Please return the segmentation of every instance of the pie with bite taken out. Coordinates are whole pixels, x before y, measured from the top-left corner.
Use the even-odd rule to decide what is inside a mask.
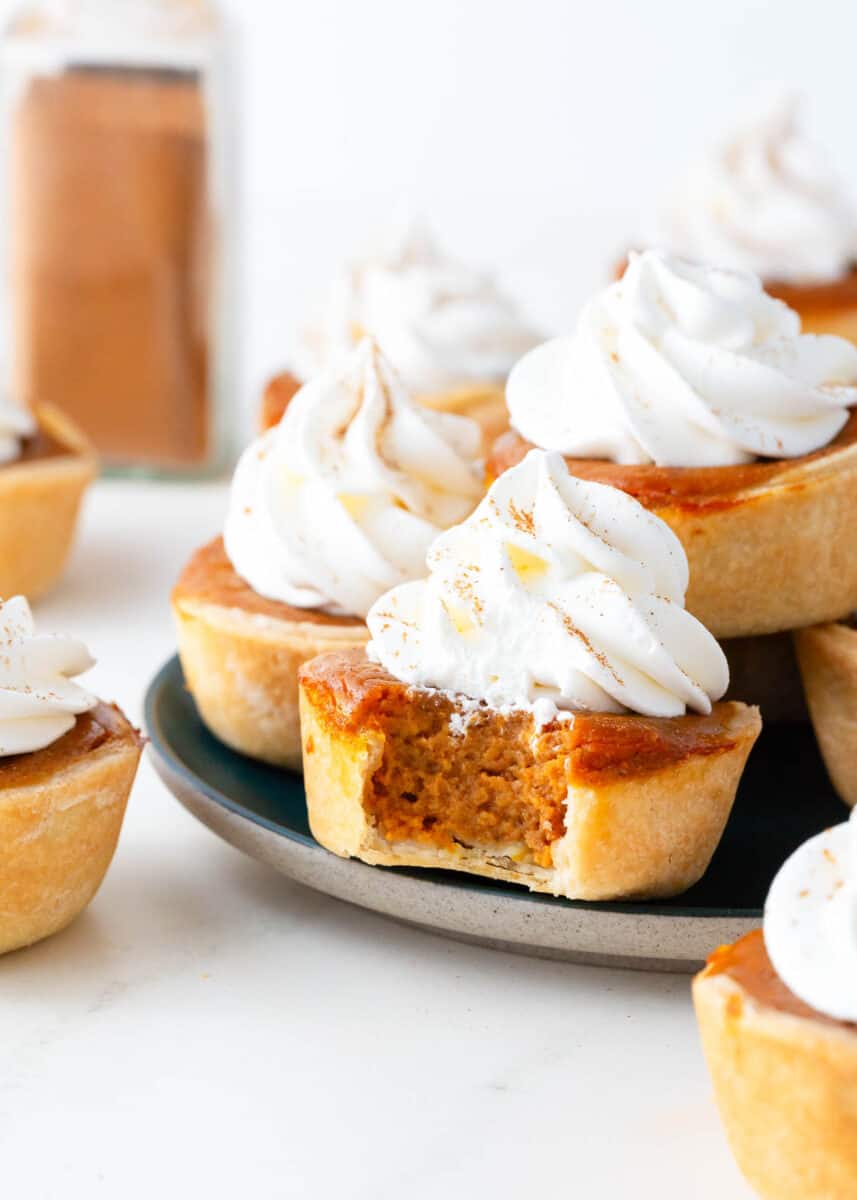
[[[71,547],[83,494],[97,472],[97,462],[90,444],[67,417],[52,407],[42,406],[34,411],[38,429],[33,436],[23,439],[18,457],[0,466],[0,596],[23,594],[35,599],[50,590],[63,570]]]
[[[315,838],[332,852],[373,864],[455,869],[528,886],[531,890],[585,900],[670,896],[689,888],[705,871],[729,815],[743,767],[761,728],[757,710],[736,702],[716,703],[711,714],[664,718],[586,712],[539,727],[531,710],[502,711],[442,692],[408,686],[371,661],[361,648],[327,654],[304,664],[299,675],[305,782],[310,823]]]
[[[798,999],[779,978],[768,956],[761,929],[715,952],[693,984],[694,1001],[705,1053],[730,1146],[746,1178],[765,1200],[844,1200],[857,1195],[857,1025],[827,1017]]]
[[[31,944],[65,927],[86,907],[99,888],[113,856],[143,744],[142,740],[117,707],[102,703],[76,717],[73,728],[44,749],[0,758],[0,954]]]

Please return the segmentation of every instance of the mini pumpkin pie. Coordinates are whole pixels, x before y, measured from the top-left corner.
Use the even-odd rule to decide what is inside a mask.
[[[82,496],[98,470],[94,454],[87,440],[63,414],[45,405],[32,412],[9,401],[0,403],[0,595],[26,594],[35,598],[47,592],[56,582],[63,569],[71,547]]]
[[[112,859],[141,752],[142,740],[117,707],[102,703],[72,680],[93,663],[82,644],[68,637],[35,635],[28,603],[21,596],[0,604],[0,765],[0,954],[33,943],[65,927],[86,907],[98,889]]]
[[[260,418],[263,429],[276,422],[301,381],[312,377],[352,350],[363,335],[372,335],[402,378],[405,385],[420,403],[441,412],[470,416],[482,426],[486,449],[508,425],[503,391],[507,374],[518,357],[540,341],[511,301],[499,291],[489,277],[444,255],[423,227],[411,224],[395,229],[387,245],[371,258],[348,265],[331,286],[321,318],[301,332],[295,355],[295,370],[278,375],[266,389]]]
[[[248,447],[236,470],[224,535],[195,553],[172,593],[180,654],[188,686],[205,723],[228,746],[270,763],[297,768],[301,758],[296,670],[304,660],[324,651],[364,644],[368,636],[364,618],[372,604],[386,589],[422,573],[427,548],[438,532],[467,515],[481,496],[480,431],[468,418],[431,412],[412,403],[399,380],[373,342],[366,338],[348,357],[299,391],[280,422]]]
[[[768,293],[784,301],[800,315],[805,332],[836,334],[857,342],[857,204],[831,171],[824,155],[804,134],[799,123],[799,96],[777,89],[760,98],[729,133],[700,160],[686,170],[661,209],[645,242],[691,258],[750,271],[761,277]]]
[[[706,1057],[731,1148],[747,1179],[764,1200],[844,1200],[857,1196],[857,815],[849,823],[826,831],[799,848],[776,877],[766,904],[764,927],[713,954],[705,970],[694,980],[694,1000]]]
[[[532,446],[562,451],[573,475],[622,488],[667,522],[682,541],[690,562],[689,608],[717,637],[732,638],[779,632],[831,619],[857,606],[857,415],[848,411],[857,399],[857,349],[843,338],[802,335],[797,314],[764,293],[758,278],[649,251],[633,258],[623,278],[594,298],[583,311],[576,333],[547,343],[523,357],[511,373],[506,393],[514,430],[497,441],[488,467],[494,477],[521,460]]]
[[[836,791],[849,807],[857,806],[857,625],[853,620],[829,623],[797,631],[794,635],[795,645],[809,710],[821,753]]]
[[[400,586],[378,600],[369,613],[370,647],[325,655],[305,664],[300,673],[305,786],[313,836],[334,853],[381,865],[450,868],[526,885],[535,891],[591,900],[673,895],[701,877],[722,834],[742,771],[760,728],[759,712],[740,703],[715,703],[728,684],[725,660],[715,640],[682,606],[688,566],[680,544],[664,524],[619,490],[569,477],[560,456],[535,452],[497,482],[470,518],[438,538],[428,555],[429,578]]]

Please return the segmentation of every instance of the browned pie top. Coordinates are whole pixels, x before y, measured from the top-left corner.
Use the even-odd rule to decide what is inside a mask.
[[[758,929],[750,932],[731,945],[722,946],[710,956],[705,974],[711,976],[726,974],[738,984],[756,1003],[790,1015],[807,1018],[843,1028],[857,1031],[857,1025],[837,1020],[819,1012],[794,995],[776,973],[767,953],[762,930]]]
[[[302,385],[301,381],[295,376],[286,370],[272,378],[266,387],[264,391],[259,413],[259,424],[260,432],[264,432],[278,424],[290,402]]]
[[[661,467],[653,464],[623,465],[603,460],[566,458],[570,473],[580,478],[612,485],[628,493],[649,508],[720,509],[742,503],[742,494],[751,489],[775,486],[780,477],[806,463],[821,460],[857,442],[857,410],[853,410],[841,433],[826,446],[808,455],[784,460],[761,460],[739,465],[697,468]],[[493,447],[488,463],[488,478],[496,478],[521,461],[534,446],[512,429],[500,437]]]
[[[711,716],[690,715],[668,719],[628,715],[578,713],[572,722],[555,722],[545,728],[542,735],[556,741],[555,750],[569,759],[569,776],[581,782],[605,783],[617,778],[650,773],[694,756],[715,755],[733,749],[740,736],[729,721],[736,709],[730,702],[715,705]],[[410,705],[435,706],[451,717],[456,710],[455,700],[446,693],[411,688],[368,659],[364,650],[360,648],[321,655],[301,667],[300,680],[320,719],[349,732],[369,727],[382,728],[390,715],[399,720]],[[508,718],[486,707],[485,713],[497,722],[497,737],[505,736],[505,724],[515,724],[516,714]]]
[[[239,609],[248,613],[298,623],[309,623],[331,626],[359,626],[365,624],[360,617],[331,615],[319,609],[292,606],[283,602],[268,599],[258,594],[239,576],[225,552],[222,537],[217,537],[196,552],[183,570],[173,592],[174,601],[185,599]]]
[[[111,741],[128,743],[140,747],[143,743],[141,736],[130,724],[117,706],[99,702],[95,708],[78,716],[72,729],[48,747],[29,753],[0,757],[0,789],[36,785],[45,781],[72,762],[79,760]]]

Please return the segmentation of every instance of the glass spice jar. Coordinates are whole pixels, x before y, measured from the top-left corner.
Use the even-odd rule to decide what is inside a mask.
[[[5,29],[0,50],[6,152],[4,189],[10,347],[13,389],[25,403],[53,404],[67,412],[88,434],[107,467],[154,474],[200,474],[222,462],[237,348],[229,310],[234,294],[235,205],[229,187],[232,152],[224,23],[209,0],[34,0],[20,8]]]

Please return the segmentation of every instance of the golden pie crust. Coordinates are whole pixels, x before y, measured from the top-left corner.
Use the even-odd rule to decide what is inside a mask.
[[[141,738],[116,706],[102,704],[77,718],[74,728],[43,751],[0,758],[0,954],[26,946],[64,928],[89,904],[104,878],[114,852],[142,748]]]
[[[719,639],[780,632],[834,619],[857,607],[857,556],[854,552],[854,531],[857,526],[857,410],[837,438],[826,447],[803,458],[752,462],[747,465],[703,468],[667,468],[650,465],[627,466],[601,460],[566,459],[570,472],[578,477],[613,485],[630,494],[668,523],[684,545],[691,569],[686,607]],[[532,445],[512,430],[496,442],[488,463],[489,478],[495,478],[522,460]]]
[[[820,1015],[796,998],[776,976],[766,952],[760,929],[712,955],[707,967],[694,979],[693,996],[705,1054],[730,1146],[743,1173],[764,1200],[843,1200],[857,1196],[857,1026]]]
[[[843,801],[852,809],[857,803],[857,627],[836,621],[795,632],[794,638],[796,650],[810,714],[822,756],[835,789]]]
[[[318,610],[298,608],[257,595],[236,572],[224,550],[221,537],[201,548],[187,565],[174,590],[171,602],[178,632],[178,647],[186,681],[204,723],[223,743],[247,755],[275,765],[299,769],[301,762],[297,675],[302,662],[330,649],[366,644],[369,634],[360,618],[334,617]]]
[[[487,383],[456,388],[445,392],[417,397],[418,402],[433,410],[467,416],[477,421],[483,432],[483,443],[486,454],[500,434],[509,428],[508,413],[505,400],[505,385],[501,383]],[[259,413],[259,430],[263,432],[279,423],[289,403],[302,385],[299,379],[289,372],[282,372],[270,381],[264,391]]]
[[[39,433],[32,448],[25,442],[23,453],[18,459],[0,466],[0,598],[21,594],[32,600],[44,594],[54,586],[64,567],[72,544],[83,494],[97,472],[97,459],[88,441],[69,419],[52,406],[41,406],[35,410]]]
[[[299,672],[306,794],[311,828],[318,841],[334,853],[372,864],[448,868],[526,885],[530,890],[589,900],[670,896],[685,890],[703,875],[725,826],[743,768],[761,727],[758,711],[736,702],[717,704],[710,717],[691,716],[667,720],[603,714],[578,714],[572,722],[554,722],[539,730],[528,712],[501,713],[442,693],[408,687],[368,660],[362,649],[316,657]]]

